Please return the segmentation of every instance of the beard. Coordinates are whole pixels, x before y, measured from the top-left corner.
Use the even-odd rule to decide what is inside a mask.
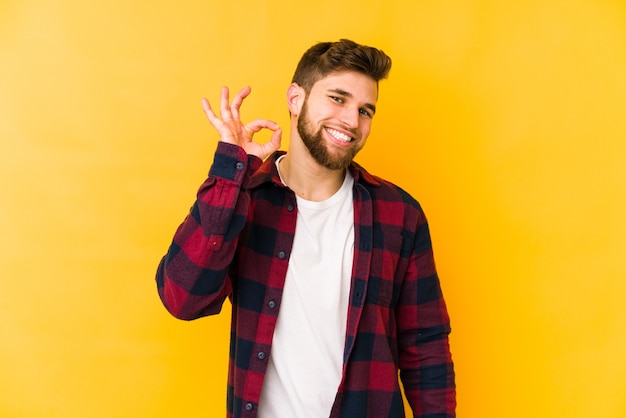
[[[322,166],[332,170],[346,169],[350,165],[360,148],[346,148],[344,154],[331,154],[325,143],[323,136],[322,128],[315,131],[311,123],[308,113],[308,108],[307,104],[308,100],[305,100],[297,122],[297,130],[304,144],[316,162]]]

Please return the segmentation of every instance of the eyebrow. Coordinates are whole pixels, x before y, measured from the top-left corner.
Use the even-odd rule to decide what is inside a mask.
[[[354,97],[352,93],[346,91],[339,88],[336,88],[332,89],[328,89],[329,92],[337,94],[345,97],[352,98]],[[366,103],[365,105],[364,103],[364,107],[368,109],[373,113],[375,114],[376,112],[376,107],[375,105],[370,103]]]

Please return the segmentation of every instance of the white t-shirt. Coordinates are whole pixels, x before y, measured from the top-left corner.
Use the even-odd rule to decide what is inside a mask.
[[[354,248],[354,216],[352,190],[354,180],[348,172],[339,191],[325,201],[315,202],[297,198],[298,213],[294,243],[290,258],[282,300],[259,404],[258,418],[316,418],[329,416],[342,375],[346,327]]]

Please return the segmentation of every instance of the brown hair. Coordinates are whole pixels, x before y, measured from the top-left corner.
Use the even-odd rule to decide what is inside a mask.
[[[300,60],[295,71],[292,81],[309,93],[313,85],[318,81],[331,73],[347,71],[355,71],[371,77],[376,82],[387,77],[391,67],[391,58],[381,50],[371,47],[359,44],[347,39],[342,39],[337,42],[322,42],[313,46],[306,51]]]

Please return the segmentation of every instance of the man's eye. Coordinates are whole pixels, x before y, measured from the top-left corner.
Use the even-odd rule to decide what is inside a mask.
[[[334,101],[338,103],[343,103],[343,99],[335,96],[330,96],[330,98]]]
[[[368,110],[364,109],[360,109],[359,111],[361,115],[367,116],[368,117],[372,117],[372,115]]]

